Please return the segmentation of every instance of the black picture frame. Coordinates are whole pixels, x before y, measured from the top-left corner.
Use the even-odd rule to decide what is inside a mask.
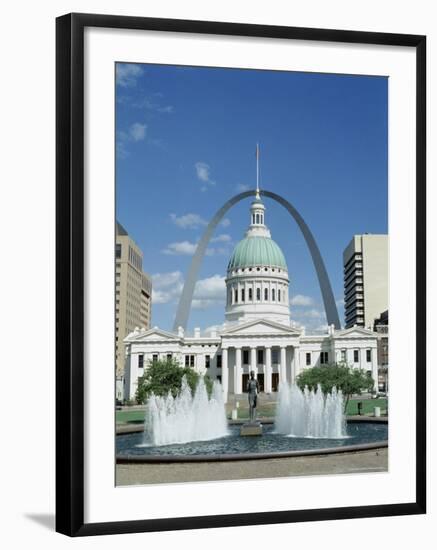
[[[71,536],[79,536],[282,523],[417,514],[426,512],[426,290],[426,36],[259,25],[73,13],[56,19],[56,209],[56,274],[57,278],[56,301],[56,531]],[[84,314],[84,174],[84,31],[85,27],[96,27],[255,37],[398,46],[414,48],[416,52],[416,254],[416,448],[416,500],[405,503],[335,508],[156,519],[100,523],[84,523]]]

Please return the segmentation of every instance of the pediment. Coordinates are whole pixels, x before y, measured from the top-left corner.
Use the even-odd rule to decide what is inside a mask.
[[[338,331],[335,331],[334,338],[344,338],[373,337],[377,337],[376,333],[368,329],[360,327],[351,327],[351,328]]]
[[[179,336],[173,333],[155,327],[151,329],[147,330],[136,330],[129,334],[124,340],[126,342],[149,342],[170,341],[168,340],[176,341],[181,340]]]
[[[229,336],[252,335],[259,335],[263,334],[270,335],[277,335],[300,336],[300,331],[289,326],[277,322],[261,319],[263,320],[256,320],[232,326],[221,333],[223,337]]]

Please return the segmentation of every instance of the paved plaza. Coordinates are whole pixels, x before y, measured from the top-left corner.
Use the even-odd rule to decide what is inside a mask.
[[[298,476],[343,474],[353,473],[383,472],[388,470],[388,448],[382,448],[376,450],[309,456],[226,462],[179,463],[163,464],[116,464],[116,485],[139,485],[161,483],[253,479]]]

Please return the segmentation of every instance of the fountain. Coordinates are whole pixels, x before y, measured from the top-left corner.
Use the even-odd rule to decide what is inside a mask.
[[[212,392],[209,398],[203,377],[200,378],[194,393],[192,393],[185,376],[183,376],[180,393],[174,398],[170,392],[166,397],[160,397],[151,393],[146,410],[143,446],[153,445],[157,446],[186,443],[196,441],[207,441],[228,435],[228,429],[221,385],[218,381],[214,381]]]
[[[240,430],[243,422],[227,423],[221,385],[216,381],[209,399],[204,380],[200,380],[193,395],[187,382],[184,378],[181,391],[175,398],[170,394],[164,397],[151,395],[147,406],[144,431],[135,429],[117,435],[117,462],[156,462],[258,459],[326,453],[344,452],[387,447],[388,429],[387,421],[381,418],[351,419],[346,423],[343,410],[344,402],[342,392],[334,389],[324,396],[320,386],[314,391],[306,388],[302,391],[296,385],[280,384],[275,420],[264,418],[261,437],[241,437]]]
[[[331,393],[324,395],[319,384],[316,391],[306,388],[302,390],[296,385],[281,384],[279,388],[278,402],[275,423],[275,431],[280,434],[298,437],[334,439],[347,437],[346,424],[344,414],[344,404],[342,392],[333,388]]]

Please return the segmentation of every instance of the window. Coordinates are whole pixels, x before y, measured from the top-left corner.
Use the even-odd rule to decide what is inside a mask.
[[[217,377],[216,377],[219,382],[221,383],[222,379],[222,376],[221,375],[217,375]]]
[[[257,301],[260,301],[261,299],[261,290],[262,289],[258,288],[256,290],[256,297]]]
[[[268,301],[268,290],[266,287],[264,290],[264,300],[267,301]]]
[[[170,353],[168,354],[167,354],[166,358],[168,362],[172,360],[172,354]]]
[[[263,364],[264,362],[264,350],[260,349],[258,349],[257,352],[257,363],[259,364]]]
[[[371,349],[367,349],[366,352],[366,360],[367,362],[371,362]]]
[[[257,212],[256,217],[256,222],[258,225],[259,221],[259,215]]]
[[[238,303],[238,289],[235,289],[235,303]]]
[[[205,366],[206,368],[210,368],[210,355],[206,355],[205,358]]]
[[[141,353],[138,357],[138,368],[143,368],[144,366],[144,355],[142,354]]]
[[[245,300],[245,289],[242,289],[241,292],[241,301],[244,302]]]
[[[275,350],[272,350],[272,363],[274,364],[278,364],[279,362],[279,353],[277,349],[273,349]]]
[[[122,245],[120,244],[116,244],[115,249],[115,255],[116,259],[120,259],[121,258],[122,250]]]
[[[158,354],[153,354],[152,358],[152,362],[155,363],[158,361]]]
[[[221,368],[222,366],[222,356],[223,355],[219,354],[218,353],[217,358],[216,364],[217,368]]]
[[[322,351],[320,355],[320,363],[323,364],[327,364],[328,362],[328,352],[324,351]]]
[[[185,355],[185,367],[194,367],[194,360],[195,356],[193,355]]]
[[[281,299],[281,291],[282,290],[278,289],[278,300],[280,303]]]
[[[275,289],[272,289],[272,301],[275,301]]]
[[[309,366],[311,365],[311,352],[307,352],[306,355],[306,365]]]
[[[248,297],[249,301],[252,301],[252,288],[249,288],[248,291]]]
[[[248,365],[249,363],[249,350],[243,350],[243,363],[244,365]]]
[[[359,350],[354,350],[354,363],[358,363],[359,361]]]
[[[347,358],[346,360],[346,349],[342,349],[341,352],[341,360],[342,362],[346,362]]]

